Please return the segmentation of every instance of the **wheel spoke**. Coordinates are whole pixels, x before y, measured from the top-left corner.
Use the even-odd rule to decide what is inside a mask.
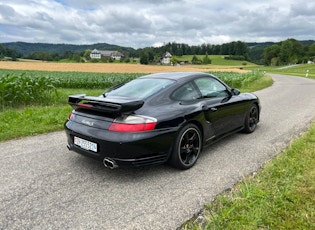
[[[189,143],[189,136],[187,132],[184,137],[184,141],[186,145],[187,144]]]
[[[183,152],[180,156],[183,163],[186,164],[187,164],[188,156],[188,154]]]
[[[185,145],[181,147],[180,153],[180,157],[183,163],[185,164],[189,163],[190,155],[190,153],[189,148],[185,142]]]
[[[197,146],[198,147],[193,146],[192,151],[194,154],[195,155],[197,155],[199,151],[199,147]]]
[[[192,133],[194,134],[189,138],[189,143],[192,144],[193,142],[197,137],[196,138],[196,133]]]

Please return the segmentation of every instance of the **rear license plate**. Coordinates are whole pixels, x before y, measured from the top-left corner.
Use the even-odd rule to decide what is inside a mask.
[[[74,144],[86,150],[91,150],[89,151],[97,152],[97,144],[83,139],[78,137],[74,137]]]

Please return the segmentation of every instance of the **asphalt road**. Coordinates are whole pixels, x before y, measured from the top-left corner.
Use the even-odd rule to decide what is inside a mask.
[[[120,169],[112,170],[106,169],[101,163],[68,151],[66,147],[66,140],[64,132],[57,132],[0,143],[0,229],[176,229],[185,221],[201,210],[204,204],[211,202],[217,194],[227,189],[247,175],[256,171],[283,148],[295,137],[305,130],[315,118],[315,81],[303,78],[273,75],[275,82],[272,87],[256,92],[261,99],[262,108],[261,121],[256,131],[252,134],[246,134],[238,133],[205,149],[198,162],[192,169],[185,171],[178,171],[166,165],[137,169]]]

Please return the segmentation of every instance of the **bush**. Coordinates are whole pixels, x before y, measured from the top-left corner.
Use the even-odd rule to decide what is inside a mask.
[[[208,53],[203,59],[203,64],[211,64],[212,62],[210,58],[208,57]]]
[[[198,58],[196,55],[194,55],[191,61],[193,63],[191,64],[196,64],[197,65],[202,64],[202,61],[199,59]]]
[[[247,59],[243,56],[239,55],[232,55],[228,56],[225,56],[224,59],[227,60],[239,60],[242,61]]]

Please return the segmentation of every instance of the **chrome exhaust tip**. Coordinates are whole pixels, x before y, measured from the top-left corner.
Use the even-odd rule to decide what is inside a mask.
[[[117,163],[112,159],[108,158],[104,158],[103,163],[105,167],[112,169],[114,169],[118,167]]]
[[[69,151],[71,151],[71,147],[68,143],[67,146],[67,147]]]

